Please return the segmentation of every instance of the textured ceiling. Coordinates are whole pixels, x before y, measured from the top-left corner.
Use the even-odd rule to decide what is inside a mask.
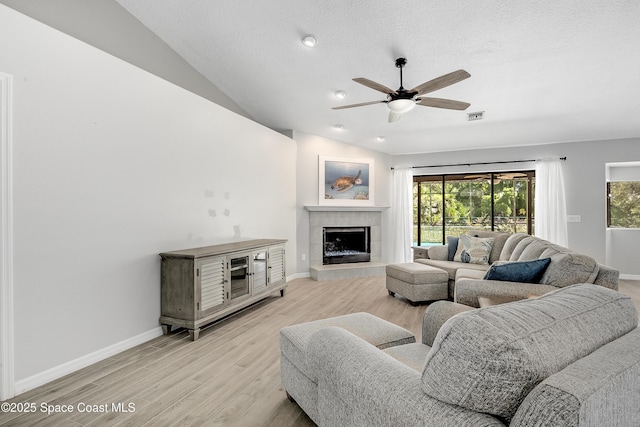
[[[393,154],[514,146],[589,140],[640,137],[640,1],[632,0],[453,1],[309,0],[116,0],[259,122],[277,130],[293,129]],[[402,56],[409,60],[404,70],[404,87],[409,88],[460,68],[469,72],[472,77],[428,95],[468,102],[472,105],[464,112],[417,106],[395,123],[387,123],[388,110],[384,104],[334,111],[335,106],[385,99],[385,95],[352,81],[356,77],[365,77],[397,90],[400,76],[393,60]],[[306,34],[314,34],[318,41],[316,48],[305,48],[299,40]],[[467,112],[484,111],[484,120],[468,122]],[[332,97],[336,89],[348,92],[344,101]],[[334,130],[335,124],[343,124],[344,131]],[[377,136],[386,136],[384,143],[376,141]]]

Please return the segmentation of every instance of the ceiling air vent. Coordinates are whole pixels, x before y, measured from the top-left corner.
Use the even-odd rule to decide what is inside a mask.
[[[483,115],[484,111],[480,111],[482,112],[478,112],[468,113],[468,120],[471,121],[479,120],[483,119]]]

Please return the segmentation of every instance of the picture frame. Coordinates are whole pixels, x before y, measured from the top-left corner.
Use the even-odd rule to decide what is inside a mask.
[[[373,206],[375,190],[374,159],[368,158],[354,158],[319,155],[319,205],[328,206]]]

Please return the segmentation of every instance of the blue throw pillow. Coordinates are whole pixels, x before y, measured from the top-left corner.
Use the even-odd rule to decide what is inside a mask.
[[[447,238],[448,252],[448,259],[449,261],[453,261],[457,249],[459,238],[457,237],[452,236],[448,236]]]
[[[483,278],[486,280],[496,280],[529,283],[539,283],[546,269],[551,262],[550,258],[537,259],[539,260],[527,261],[509,262],[502,264],[493,263]]]

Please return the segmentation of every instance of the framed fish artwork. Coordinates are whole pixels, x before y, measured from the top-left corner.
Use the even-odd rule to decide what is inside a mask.
[[[374,160],[369,158],[352,158],[338,157],[319,155],[319,205],[348,206],[374,206]]]

